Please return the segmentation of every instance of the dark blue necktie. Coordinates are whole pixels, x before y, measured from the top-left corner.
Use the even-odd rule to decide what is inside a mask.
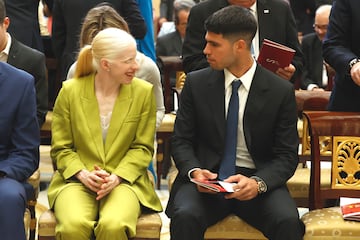
[[[224,154],[220,167],[219,174],[219,179],[223,180],[230,176],[235,174],[236,156],[237,141],[238,123],[239,104],[238,89],[241,85],[241,81],[236,80],[232,82],[232,92],[229,103],[228,107],[228,111],[226,125],[225,145]]]

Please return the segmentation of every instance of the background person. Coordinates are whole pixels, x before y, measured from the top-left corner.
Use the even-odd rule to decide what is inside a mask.
[[[286,1],[280,0],[256,1],[258,0],[207,0],[198,4],[191,9],[182,52],[184,69],[186,73],[195,70],[207,67],[208,65],[206,58],[202,51],[206,44],[204,37],[206,32],[203,26],[206,18],[216,11],[226,6],[232,5],[236,5],[251,9],[251,12],[256,16],[258,25],[258,30],[253,41],[254,56],[257,58],[262,42],[265,38],[280,43],[296,50],[295,55],[291,64],[283,69],[278,69],[277,74],[283,78],[294,82],[302,71],[303,60],[299,42],[295,20],[289,5]]]
[[[304,55],[304,69],[301,78],[301,88],[306,90],[323,91],[327,87],[329,79],[328,78],[328,71],[326,70],[333,71],[331,67],[326,64],[322,56],[322,42],[326,34],[329,21],[329,17],[331,9],[331,5],[321,5],[316,11],[315,16],[314,27],[315,33],[311,33],[304,36],[301,45],[302,51]]]
[[[328,109],[332,111],[360,111],[360,47],[359,43],[360,39],[360,28],[358,27],[360,23],[360,16],[358,12],[360,8],[360,1],[352,0],[342,0],[340,1],[334,1],[331,12],[327,34],[323,43],[323,56],[325,60],[336,72],[334,80],[334,84],[331,95]]]

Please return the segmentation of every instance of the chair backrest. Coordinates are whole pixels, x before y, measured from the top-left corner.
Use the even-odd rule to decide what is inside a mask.
[[[337,199],[342,196],[347,197],[358,197],[360,188],[360,113],[348,112],[311,111],[310,111],[304,111],[304,115],[308,122],[309,132],[311,139],[311,173],[310,182],[309,205],[310,210],[324,207],[324,201],[328,199]],[[322,136],[330,136],[332,144],[331,159],[331,185],[327,187],[320,185],[321,142],[319,141]]]
[[[299,117],[302,117],[302,111],[326,111],[331,93],[330,91],[308,91],[302,90],[300,91],[296,91],[295,94],[296,98]],[[308,124],[306,118],[303,121],[303,128],[301,140],[302,146],[302,156],[310,156],[310,139],[308,129]],[[326,137],[319,139],[323,142],[322,155],[328,156],[330,154],[328,147],[327,149],[329,139]]]
[[[171,74],[178,71],[183,71],[182,59],[178,56],[159,56],[158,59],[161,63],[160,64],[163,71],[164,81],[163,85],[164,89],[164,98],[165,112],[168,113],[172,111],[171,107],[172,103],[171,97],[172,93],[172,90],[170,80]]]

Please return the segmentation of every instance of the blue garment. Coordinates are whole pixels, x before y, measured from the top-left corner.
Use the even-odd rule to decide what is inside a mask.
[[[238,120],[239,108],[239,103],[238,90],[241,84],[241,81],[237,80],[232,82],[232,94],[229,102],[227,118],[226,125],[225,141],[225,145],[224,156],[221,162],[219,173],[219,179],[223,180],[235,174],[236,159],[237,139]]]
[[[155,63],[156,61],[155,45],[154,36],[153,15],[153,11],[152,0],[137,0],[141,14],[143,17],[145,21],[147,28],[147,32],[144,38],[142,39],[137,39],[137,45],[138,51],[142,52],[143,53],[147,56],[151,58]]]

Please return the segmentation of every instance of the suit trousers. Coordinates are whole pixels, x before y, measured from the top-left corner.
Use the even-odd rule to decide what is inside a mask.
[[[126,240],[131,237],[134,237],[136,233],[136,226],[138,218],[141,213],[141,206],[135,193],[123,183],[114,188],[109,194],[100,200],[96,200],[96,194],[79,182],[68,183],[66,187],[60,192],[55,201],[54,210],[58,223],[56,227],[56,239],[73,239],[73,235],[79,240],[88,240],[92,238],[99,240],[104,240],[108,239],[117,240]]]
[[[25,240],[26,238],[24,226],[24,214],[26,206],[26,196],[25,189],[22,183],[10,178],[0,178],[0,235],[2,240]]]
[[[174,210],[170,224],[170,232],[172,240],[199,240],[204,238],[204,234],[207,228],[232,213],[238,216],[262,232],[268,238],[274,240],[299,240],[303,238],[305,228],[303,223],[299,218],[298,212],[294,201],[285,186],[273,190],[248,201],[241,201],[234,199],[227,201],[222,193],[214,194],[201,193],[197,191],[196,185],[190,182],[182,185],[175,196],[174,203]]]

